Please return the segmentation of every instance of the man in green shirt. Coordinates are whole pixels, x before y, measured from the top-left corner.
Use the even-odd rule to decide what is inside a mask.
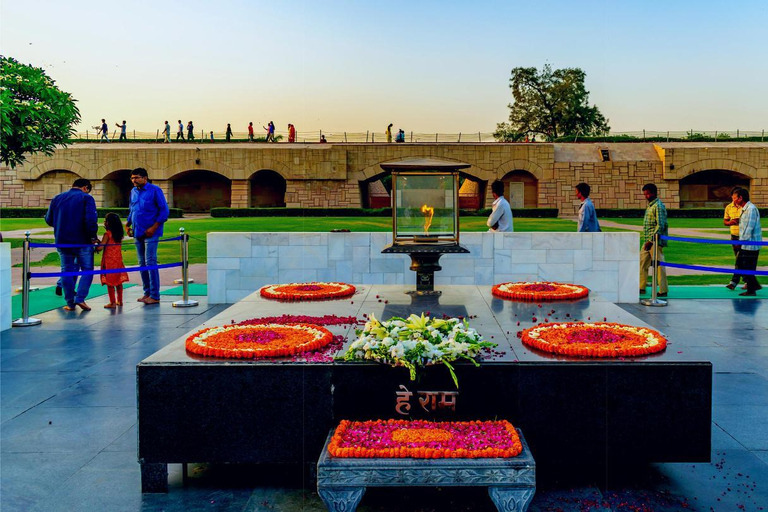
[[[656,235],[668,236],[668,227],[666,209],[664,205],[657,196],[657,188],[655,184],[647,183],[642,189],[644,195],[648,202],[644,217],[642,239],[644,243],[640,252],[640,294],[645,293],[648,274],[648,269],[651,265],[653,257],[653,246]],[[663,297],[667,296],[668,286],[665,267],[659,265],[657,279],[659,287],[659,292],[656,296]],[[663,254],[663,249],[667,244],[666,240],[659,240],[658,252],[660,261],[664,261]]]

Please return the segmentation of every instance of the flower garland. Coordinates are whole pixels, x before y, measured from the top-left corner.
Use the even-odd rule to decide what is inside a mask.
[[[526,301],[547,301],[577,299],[582,298],[587,296],[589,292],[588,288],[578,285],[553,282],[508,282],[495,285],[492,288],[492,294],[497,297],[508,299]]]
[[[521,336],[523,343],[543,351],[562,355],[592,357],[608,357],[639,356],[662,351],[666,348],[667,340],[658,332],[651,329],[614,323],[580,323],[546,323],[522,331]]]
[[[515,428],[507,421],[438,422],[395,420],[381,420],[358,422],[343,420],[336,429],[328,446],[328,451],[332,456],[342,458],[415,458],[426,459],[449,458],[512,458],[522,453],[522,444]]]
[[[251,359],[290,356],[296,354],[319,349],[334,342],[334,335],[324,327],[308,324],[262,324],[260,325],[233,325],[203,329],[189,336],[186,341],[186,349],[190,352],[207,356]]]
[[[298,301],[305,300],[309,301],[341,298],[350,296],[354,294],[356,289],[353,285],[337,282],[309,282],[307,283],[296,283],[272,285],[265,286],[260,289],[260,293],[262,297],[281,300]]]
[[[291,324],[295,323],[310,324],[319,326],[338,325],[355,325],[362,322],[353,316],[339,316],[330,314],[321,316],[295,315],[284,314],[279,316],[262,317],[245,320],[237,323],[237,325],[256,325],[276,323],[279,324]],[[295,353],[291,357],[291,361],[296,362],[323,363],[333,362],[335,354],[342,349],[346,340],[345,336],[335,335],[332,342],[317,350],[309,350]],[[233,325],[236,322],[232,320]]]
[[[346,360],[373,360],[394,366],[403,366],[409,369],[411,380],[415,380],[417,368],[435,364],[442,364],[447,367],[457,388],[458,382],[454,369],[451,363],[459,359],[465,359],[479,366],[475,358],[483,348],[498,346],[494,343],[482,341],[481,337],[474,329],[470,328],[466,319],[451,318],[443,319],[431,318],[423,314],[419,317],[413,314],[407,318],[393,317],[388,321],[380,322],[371,314],[363,329],[357,331],[358,339],[352,343],[342,358]]]

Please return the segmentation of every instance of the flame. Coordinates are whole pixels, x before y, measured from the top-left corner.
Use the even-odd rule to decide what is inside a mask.
[[[429,234],[429,229],[431,225],[434,212],[434,208],[427,206],[425,203],[421,208],[421,212],[423,213],[425,218],[424,221],[424,234],[427,235]]]

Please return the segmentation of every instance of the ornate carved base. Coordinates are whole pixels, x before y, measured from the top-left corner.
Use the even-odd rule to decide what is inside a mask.
[[[531,488],[501,487],[489,487],[488,491],[491,498],[496,507],[499,512],[525,512],[527,511],[535,493],[535,489]]]
[[[332,488],[322,489],[318,488],[319,495],[330,512],[354,512],[361,500],[363,495],[366,491],[365,487],[330,487]]]
[[[535,463],[522,433],[518,430],[524,451],[517,457],[509,459],[364,459],[331,457],[327,450],[333,431],[329,436],[317,465],[317,478],[318,492],[330,512],[353,512],[358,505],[367,487],[463,486],[488,487],[490,497],[500,512],[526,512],[535,492]]]

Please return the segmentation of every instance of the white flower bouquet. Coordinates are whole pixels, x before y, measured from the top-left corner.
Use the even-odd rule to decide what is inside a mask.
[[[442,364],[447,367],[457,388],[458,382],[452,363],[462,358],[480,366],[475,359],[482,349],[496,347],[495,343],[483,341],[475,329],[469,327],[467,320],[457,318],[437,319],[413,314],[407,318],[395,317],[381,323],[372,314],[363,329],[357,331],[358,338],[340,358],[347,361],[372,360],[395,366],[403,366],[409,369],[411,380],[415,380],[417,368],[435,364]]]

